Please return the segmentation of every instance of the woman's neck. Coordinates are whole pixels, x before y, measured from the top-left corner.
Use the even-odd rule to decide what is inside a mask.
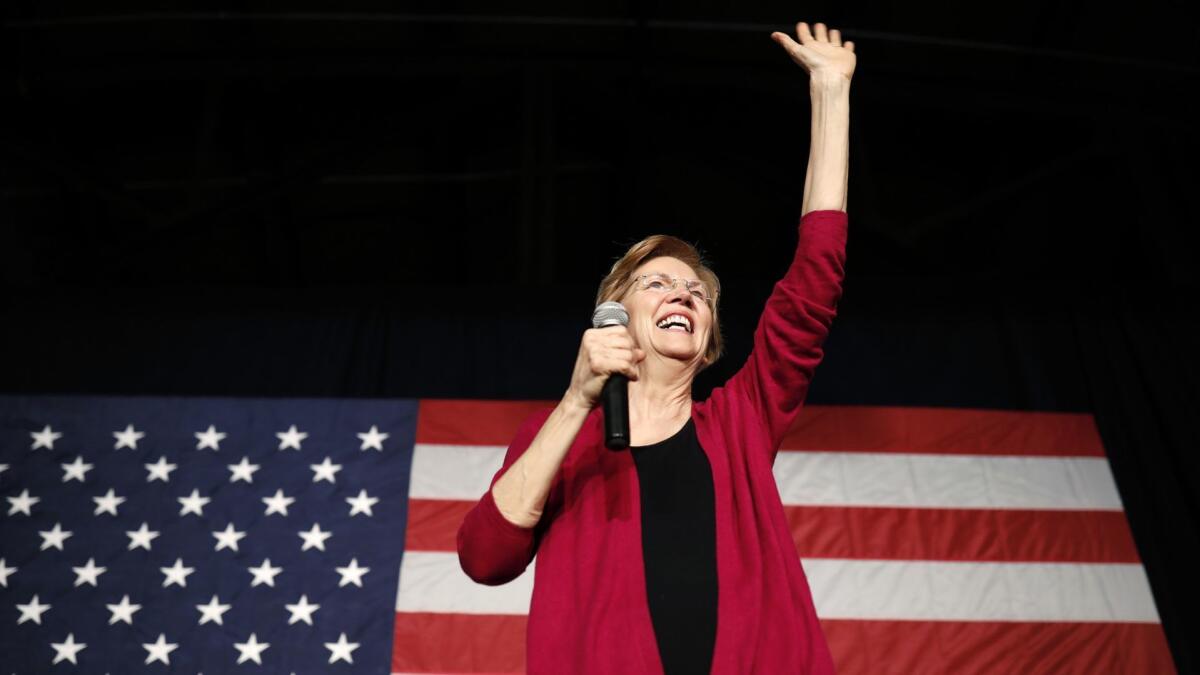
[[[639,371],[639,380],[629,382],[629,407],[631,423],[665,421],[685,419],[690,416],[692,399],[691,397],[694,374],[693,369],[677,362],[651,363],[644,361]]]

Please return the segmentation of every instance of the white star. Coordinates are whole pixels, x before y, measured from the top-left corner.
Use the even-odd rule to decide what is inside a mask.
[[[286,516],[288,515],[287,508],[296,501],[295,498],[285,496],[282,489],[278,489],[273,497],[265,497],[261,500],[268,506],[264,515],[269,515],[276,513]]]
[[[164,634],[160,633],[155,643],[143,643],[142,646],[147,650],[148,655],[144,663],[146,666],[155,661],[161,661],[163,664],[170,665],[169,654],[178,647],[178,643],[167,643]]]
[[[95,466],[89,463],[84,463],[81,456],[78,456],[72,463],[64,463],[60,464],[64,472],[62,482],[67,482],[71,480],[85,481],[85,474]]]
[[[303,621],[309,625],[313,625],[312,614],[321,606],[317,604],[310,604],[306,595],[302,595],[297,604],[286,604],[285,607],[291,615],[287,624],[291,625],[299,621]]]
[[[8,464],[6,464],[0,463],[0,474],[2,474],[10,468]]]
[[[98,576],[106,571],[106,567],[97,567],[93,558],[89,558],[85,566],[72,568],[77,577],[74,584],[75,588],[85,583],[96,587],[98,583]]]
[[[39,597],[35,594],[29,604],[17,604],[16,607],[21,613],[17,622],[19,626],[27,621],[32,621],[40,625],[41,623],[41,615],[52,607],[50,604],[43,604],[39,602]]]
[[[118,515],[117,509],[119,505],[125,502],[126,498],[116,495],[114,490],[110,488],[105,495],[93,497],[93,501],[97,504],[93,514],[97,516],[103,513],[109,513],[114,516]]]
[[[130,603],[128,595],[124,595],[119,604],[107,604],[106,607],[112,614],[108,625],[113,625],[118,622],[124,622],[132,626],[132,619],[133,613],[141,609],[141,605]]]
[[[149,531],[147,522],[143,522],[138,530],[134,531],[125,531],[130,540],[128,547],[128,551],[140,547],[150,552],[151,548],[151,541],[159,536],[159,532],[155,531]]]
[[[72,632],[63,643],[51,643],[51,647],[55,650],[56,654],[52,664],[56,664],[64,660],[68,660],[73,664],[77,665],[76,657],[78,653],[86,647],[86,643],[75,643]]]
[[[214,426],[210,424],[207,430],[203,432],[193,432],[198,441],[196,448],[198,450],[202,450],[209,447],[215,451],[219,451],[219,442],[226,438],[227,434],[216,430]]]
[[[322,551],[326,551],[324,543],[328,538],[332,536],[332,532],[326,531],[322,531],[317,523],[314,523],[309,531],[301,531],[297,533],[304,541],[302,547],[302,551],[312,548],[316,548]]]
[[[10,504],[8,512],[9,517],[19,512],[23,513],[28,516],[31,515],[31,509],[33,505],[41,501],[38,497],[30,496],[28,489],[24,489],[21,494],[16,497],[7,497]]]
[[[191,513],[199,516],[203,516],[203,507],[211,502],[211,498],[205,497],[200,495],[198,489],[194,489],[189,496],[181,497],[176,499],[182,506],[179,516],[183,516]]]
[[[7,583],[8,577],[17,572],[19,568],[8,566],[5,558],[0,558],[0,586],[7,588]]]
[[[368,432],[355,434],[362,440],[360,447],[361,452],[373,448],[379,451],[383,451],[382,441],[387,439],[391,435],[387,433],[380,433],[374,424]]]
[[[260,469],[259,465],[249,463],[248,458],[244,456],[240,463],[233,465],[226,465],[231,472],[230,483],[242,480],[248,483],[253,483],[253,473]]]
[[[195,568],[184,566],[181,559],[178,557],[173,566],[160,568],[160,570],[165,576],[162,586],[165,588],[173,584],[177,584],[181,587],[186,587],[186,578],[195,571]]]
[[[331,483],[336,483],[335,474],[343,468],[340,464],[332,464],[330,458],[326,457],[321,464],[314,464],[309,466],[314,473],[313,482],[318,482],[322,480],[326,480]]]
[[[233,524],[229,523],[224,531],[216,531],[211,534],[218,540],[214,550],[219,551],[227,547],[236,553],[238,550],[238,541],[246,536],[246,532],[240,532],[235,530]]]
[[[165,456],[160,456],[160,458],[156,463],[150,464],[143,464],[148,472],[147,482],[152,482],[156,480],[161,480],[164,482],[169,482],[169,474],[177,468],[177,465],[166,461]]]
[[[339,583],[339,587],[343,587],[351,583],[359,587],[363,587],[362,576],[369,572],[371,568],[360,567],[357,562],[356,558],[353,558],[349,565],[345,567],[337,567],[336,570],[341,576]]]
[[[30,450],[35,450],[42,447],[53,450],[54,442],[64,435],[60,432],[54,432],[48,424],[41,432],[30,432],[30,435],[34,440]]]
[[[223,614],[232,607],[228,604],[221,604],[217,596],[213,595],[209,603],[202,605],[196,605],[196,607],[201,613],[198,625],[202,625],[210,621],[223,626]]]
[[[257,665],[262,665],[261,656],[262,652],[270,647],[269,643],[261,643],[257,642],[256,634],[252,633],[247,641],[243,643],[235,643],[234,646],[240,653],[237,663],[240,664],[248,660],[253,660]]]
[[[289,429],[285,432],[277,432],[276,436],[280,439],[279,450],[283,450],[290,447],[301,451],[301,442],[308,437],[308,433],[298,431],[296,425],[291,425]]]
[[[348,664],[353,664],[352,656],[352,652],[360,646],[359,643],[348,643],[346,634],[343,632],[336,643],[324,643],[325,647],[330,650],[331,654],[329,660],[329,664],[333,664],[339,660],[345,660]]]
[[[145,436],[145,432],[136,431],[132,424],[128,424],[124,431],[116,431],[112,432],[117,441],[114,446],[114,450],[118,450],[125,447],[136,450],[138,441]]]
[[[63,531],[60,523],[56,523],[51,531],[38,531],[43,540],[40,550],[46,550],[52,547],[62,551],[65,540],[74,534],[70,531]]]
[[[271,567],[269,557],[263,561],[259,567],[249,567],[248,569],[254,577],[251,583],[251,588],[263,584],[274,587],[274,578],[282,571],[283,567]]]
[[[365,490],[360,490],[358,497],[346,498],[346,502],[351,505],[350,516],[356,515],[360,513],[364,513],[369,516],[373,516],[372,507],[380,501],[379,498],[370,497]]]

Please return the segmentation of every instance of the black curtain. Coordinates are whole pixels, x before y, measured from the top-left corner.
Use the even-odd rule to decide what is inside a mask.
[[[1197,562],[1200,558],[1200,433],[1195,425],[1200,414],[1200,360],[1196,355],[1199,304],[1194,298],[1170,294],[1140,298],[1123,293],[1075,311],[1072,317],[1092,410],[1106,448],[1140,555],[1148,572],[1156,603],[1180,673],[1200,672],[1200,658],[1194,642],[1200,628],[1194,609],[1200,604]]]

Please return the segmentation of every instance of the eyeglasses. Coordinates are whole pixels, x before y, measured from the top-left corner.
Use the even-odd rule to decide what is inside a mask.
[[[662,293],[671,291],[681,284],[698,300],[710,304],[715,301],[716,293],[704,282],[700,280],[692,280],[675,277],[664,273],[650,273],[633,277],[639,289]]]

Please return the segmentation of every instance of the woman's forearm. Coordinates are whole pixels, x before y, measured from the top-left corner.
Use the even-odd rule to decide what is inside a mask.
[[[802,215],[814,210],[847,210],[849,143],[849,102],[850,80],[841,76],[819,77],[815,75],[810,81],[810,92],[812,109],[810,151],[804,189]]]
[[[590,412],[586,407],[566,396],[549,416],[526,450],[492,486],[492,495],[498,510],[508,521],[521,527],[532,528],[540,519],[556,475],[570,447]]]

